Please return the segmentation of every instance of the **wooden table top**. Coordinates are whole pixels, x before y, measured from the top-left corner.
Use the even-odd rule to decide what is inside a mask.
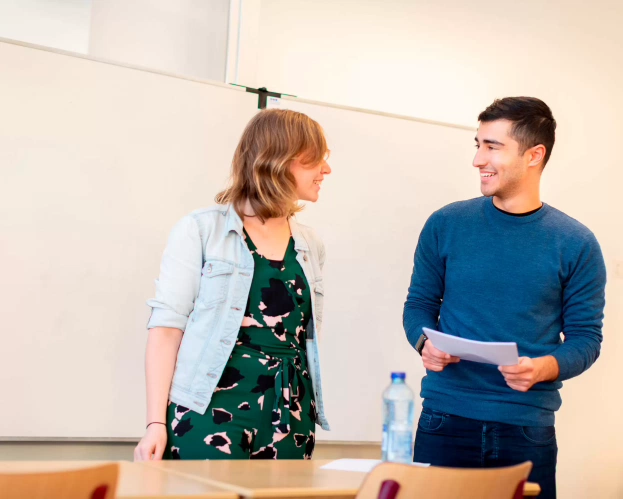
[[[367,473],[319,469],[333,460],[286,461],[255,460],[249,461],[224,461],[161,461],[145,463],[145,465],[158,469],[173,472],[181,476],[192,477],[212,485],[233,491],[245,498],[321,497],[354,498]],[[525,496],[536,496],[540,491],[539,485],[532,483],[527,483],[524,490]]]
[[[279,460],[215,461],[166,461],[150,462],[149,466],[197,478],[214,485],[229,489],[243,497],[264,498],[289,497],[319,497],[323,496],[354,497],[365,477],[364,473],[323,470],[319,468],[332,460]]]
[[[139,463],[119,462],[120,474],[117,492],[118,499],[183,499],[187,498],[200,499],[277,498],[329,498],[354,498],[367,473],[319,469],[333,460],[287,461],[258,460],[248,461],[224,461],[156,461]],[[0,473],[18,473],[64,471],[110,463],[106,461],[0,461]],[[524,490],[525,496],[536,496],[541,491],[537,484],[527,483]]]

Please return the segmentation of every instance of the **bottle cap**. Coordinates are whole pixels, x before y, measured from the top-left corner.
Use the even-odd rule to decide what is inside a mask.
[[[391,375],[391,379],[393,380],[398,379],[405,380],[406,376],[407,375],[403,372],[392,372]]]

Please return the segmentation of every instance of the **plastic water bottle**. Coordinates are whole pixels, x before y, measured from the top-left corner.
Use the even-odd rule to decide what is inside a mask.
[[[391,377],[391,383],[383,394],[383,425],[382,460],[391,462],[408,463],[412,462],[413,444],[414,402],[414,393],[405,383],[406,374],[402,372],[392,372]]]

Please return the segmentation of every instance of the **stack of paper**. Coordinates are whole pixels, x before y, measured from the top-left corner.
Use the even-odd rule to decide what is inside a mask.
[[[514,365],[518,364],[519,359],[518,355],[517,344],[513,342],[485,342],[470,340],[446,334],[426,328],[422,328],[424,332],[431,341],[434,347],[444,352],[461,359],[476,362],[492,364],[500,366]]]

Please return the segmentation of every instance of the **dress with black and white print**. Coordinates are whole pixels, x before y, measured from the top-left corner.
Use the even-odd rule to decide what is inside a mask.
[[[301,267],[291,237],[283,261],[268,260],[261,255],[245,231],[246,242],[254,258],[255,269],[246,310],[237,341],[205,414],[201,415],[182,406],[170,402],[167,411],[168,441],[164,459],[311,459],[315,444],[315,425],[317,417],[311,379],[309,374],[305,349],[306,329],[312,315],[310,289]]]

